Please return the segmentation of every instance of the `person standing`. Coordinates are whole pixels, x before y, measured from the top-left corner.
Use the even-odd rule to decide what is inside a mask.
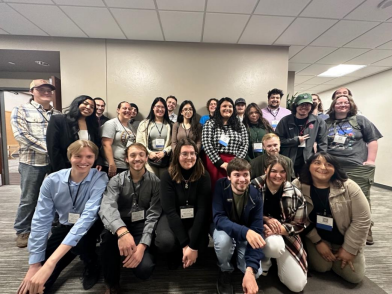
[[[242,122],[243,122],[245,113],[246,104],[246,100],[243,98],[238,98],[237,100],[236,98],[235,105],[237,113],[237,118]]]
[[[326,114],[324,114],[323,105],[321,100],[318,94],[312,94],[312,97],[313,103],[316,103],[316,108],[314,109],[312,114],[316,116],[319,116],[321,119],[326,120],[329,116]]]
[[[96,115],[98,122],[99,127],[101,127],[106,121],[111,120],[103,114],[105,110],[106,104],[105,102],[102,98],[98,97],[94,98],[94,99],[96,107]]]
[[[177,116],[174,112],[175,109],[177,105],[177,98],[174,96],[171,95],[166,98],[166,102],[168,111],[168,114],[170,121],[174,123],[177,122]]]
[[[214,98],[210,98],[207,102],[206,107],[208,111],[209,114],[205,115],[200,118],[200,123],[203,127],[205,123],[205,122],[211,118],[213,117],[214,113],[218,103],[218,99]]]
[[[291,106],[292,114],[285,117],[280,121],[275,131],[280,138],[281,146],[281,154],[290,158],[294,164],[294,170],[296,175],[298,176],[303,165],[310,156],[315,153],[314,147],[314,143],[317,143],[317,152],[326,151],[327,147],[326,125],[322,119],[313,115],[312,112],[314,110],[315,106],[312,99],[311,94],[305,93],[297,96],[294,102]]]
[[[131,109],[130,124],[133,131],[136,135],[138,127],[140,123],[140,121],[136,120],[136,116],[138,115],[139,111],[138,106],[136,104],[132,103],[130,103]]]
[[[11,123],[13,134],[19,145],[19,172],[21,176],[21,195],[14,225],[16,232],[16,246],[20,248],[26,247],[31,229],[31,222],[35,209],[39,193],[39,189],[46,175],[50,170],[48,151],[46,141],[46,131],[52,115],[61,113],[50,105],[55,87],[48,82],[48,81],[41,79],[31,81],[30,90],[32,97],[28,103],[14,108],[11,115]]]
[[[144,280],[150,277],[155,267],[154,257],[150,251],[150,247],[153,237],[155,228],[162,211],[159,194],[160,190],[160,181],[154,174],[146,170],[145,166],[147,162],[147,150],[145,146],[139,143],[134,143],[125,150],[125,160],[129,165],[129,169],[112,177],[104,193],[99,214],[105,227],[101,245],[102,252],[101,256],[105,283],[107,287],[105,294],[120,293],[120,283],[121,267],[131,268],[137,277]]]
[[[291,114],[290,110],[280,106],[281,99],[283,95],[284,95],[282,90],[275,88],[268,92],[268,106],[262,109],[263,116],[270,124],[273,128],[274,129],[276,128],[280,120],[284,117]]]

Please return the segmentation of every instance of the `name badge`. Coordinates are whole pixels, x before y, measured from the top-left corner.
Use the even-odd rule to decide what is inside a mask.
[[[276,128],[279,122],[279,120],[272,120],[271,124],[274,129]]]
[[[258,152],[259,153],[263,152],[263,147],[262,143],[253,143],[253,148],[254,152]]]
[[[222,134],[219,140],[219,143],[225,147],[227,147],[230,140],[229,136],[227,136],[224,134]]]
[[[155,147],[154,144],[153,145],[154,149],[157,148],[164,148],[165,140],[166,139],[155,139],[155,142],[152,142],[155,143]]]
[[[131,222],[135,222],[146,219],[145,218],[145,210],[143,209],[137,208],[133,208],[131,211]]]
[[[75,224],[80,217],[80,214],[74,213],[68,213],[68,223],[73,224]]]
[[[335,143],[344,144],[346,141],[347,137],[338,135],[335,135],[334,140],[333,142]]]
[[[331,217],[319,215],[317,215],[317,222],[316,226],[317,228],[329,231],[332,231],[333,227],[333,218]]]
[[[180,206],[180,213],[181,219],[195,218],[194,217],[194,207],[190,205],[185,205],[187,206]]]
[[[305,140],[300,144],[299,143],[298,147],[306,147],[306,140]]]

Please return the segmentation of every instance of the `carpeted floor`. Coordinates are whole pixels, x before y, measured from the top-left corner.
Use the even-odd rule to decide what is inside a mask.
[[[389,198],[392,192],[378,188],[372,188],[374,231],[375,245],[366,247],[365,252],[367,263],[367,271],[365,280],[357,285],[349,284],[333,273],[321,274],[310,272],[307,285],[303,293],[332,294],[344,294],[348,293],[365,294],[392,293],[392,224],[387,222],[386,216],[391,217],[392,203]],[[168,270],[162,257],[158,260],[156,269],[151,279],[147,281],[141,281],[135,278],[130,270],[123,270],[122,281],[123,293],[216,293],[215,286],[218,268],[215,264],[215,257],[212,249],[207,252],[205,258],[201,259],[192,267],[185,270],[180,268],[172,271]],[[15,293],[28,267],[28,250],[15,247],[13,224],[19,197],[19,186],[2,186],[0,190],[0,242],[1,246],[0,255],[0,293]],[[84,291],[79,278],[83,270],[82,263],[76,260],[63,272],[54,287],[55,293],[104,293],[104,285],[102,280],[89,291]],[[259,293],[273,294],[284,293],[292,293],[280,283],[276,273],[276,269],[272,268],[268,276],[259,278],[258,283],[260,289]],[[241,284],[242,274],[237,271],[233,275],[233,282],[237,294],[242,292]]]

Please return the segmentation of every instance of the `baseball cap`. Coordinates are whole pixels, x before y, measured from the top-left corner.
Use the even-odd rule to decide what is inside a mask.
[[[42,86],[47,86],[51,88],[53,90],[55,90],[55,87],[46,80],[40,79],[36,79],[38,80],[33,80],[30,84],[30,90],[34,88],[38,88]]]
[[[246,102],[244,98],[238,98],[237,100],[236,98],[235,105],[242,103],[246,104]]]
[[[302,104],[307,103],[313,104],[313,102],[311,94],[307,93],[303,93],[303,94],[298,95],[295,99],[294,103],[297,105],[298,105]]]

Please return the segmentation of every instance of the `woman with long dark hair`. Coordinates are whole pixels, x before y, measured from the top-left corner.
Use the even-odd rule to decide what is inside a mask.
[[[200,152],[201,148],[201,136],[202,128],[201,124],[197,121],[196,114],[196,110],[191,100],[186,100],[181,103],[178,114],[177,121],[173,126],[172,135],[172,143],[171,148],[173,152],[176,147],[177,143],[179,140],[187,138],[195,142],[197,147],[197,152]]]
[[[344,279],[352,283],[358,283],[363,279],[365,271],[365,260],[363,250],[370,225],[370,210],[365,196],[361,189],[354,181],[350,180],[334,156],[324,151],[313,155],[309,158],[300,175],[300,179],[296,179],[292,182],[300,189],[306,200],[308,217],[305,241],[308,255],[309,267],[320,272],[332,270]]]
[[[157,225],[155,244],[161,252],[169,253],[169,266],[175,268],[182,262],[184,268],[191,266],[197,261],[199,249],[202,252],[208,245],[208,222],[211,206],[211,183],[209,175],[205,169],[198,155],[196,145],[192,140],[186,139],[181,139],[173,153],[173,158],[168,171],[164,172],[161,178],[161,192],[160,197],[163,213]]]
[[[229,97],[225,97],[220,99],[213,117],[209,120],[205,122],[202,133],[202,144],[206,155],[206,168],[211,177],[212,190],[218,178],[227,176],[226,170],[228,162],[235,157],[242,158],[246,157],[248,149],[248,134],[245,126],[238,120],[233,100]]]
[[[99,132],[98,122],[96,118],[96,114],[95,101],[90,96],[82,95],[77,97],[71,102],[70,106],[66,108],[63,115],[54,115],[50,120],[47,131],[47,148],[50,160],[51,172],[55,172],[71,166],[67,157],[67,148],[70,144],[79,139],[93,141],[100,149],[101,143],[101,139]],[[100,170],[102,166],[98,165],[96,167]],[[96,163],[100,161],[99,159]]]
[[[154,100],[147,118],[140,122],[137,133],[136,142],[143,144],[148,149],[148,161],[146,168],[151,172],[152,172],[159,178],[168,167],[170,162],[171,142],[171,129],[172,123],[169,118],[166,102],[161,96],[154,99]]]
[[[262,139],[266,133],[273,133],[274,131],[272,127],[267,120],[263,118],[262,112],[259,106],[255,103],[250,103],[245,110],[245,114],[243,122],[247,129],[249,137],[249,144],[248,151],[246,159],[249,161],[255,158],[263,153]]]
[[[266,257],[262,261],[262,269],[265,276],[272,264],[270,259],[275,257],[278,267],[278,275],[282,283],[286,285],[292,292],[301,292],[304,288],[307,282],[307,264],[306,255],[301,238],[299,234],[304,230],[307,216],[306,209],[306,202],[300,191],[289,181],[287,181],[287,174],[289,171],[287,160],[280,156],[270,158],[265,175],[256,178],[252,180],[252,184],[263,192],[263,214],[264,230],[266,246],[262,249]]]
[[[101,128],[101,132],[103,149],[103,153],[105,160],[102,170],[108,173],[109,178],[117,174],[128,170],[128,166],[125,160],[125,149],[136,141],[136,133],[134,132],[130,122],[132,107],[129,102],[123,101],[118,104],[117,111],[118,115],[117,117],[106,122]]]

